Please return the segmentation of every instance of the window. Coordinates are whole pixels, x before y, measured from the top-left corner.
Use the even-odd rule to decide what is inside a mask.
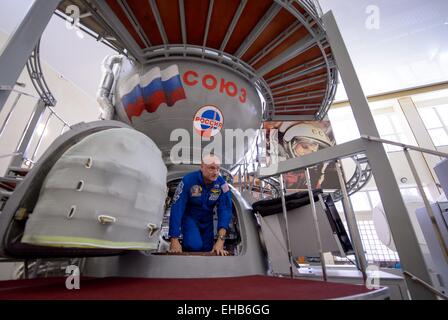
[[[399,261],[398,253],[391,250],[382,243],[378,237],[372,220],[361,220],[357,222],[358,228],[360,235],[367,262],[370,264],[378,264],[385,267],[391,267],[395,265],[395,263]],[[343,258],[339,257],[335,257],[335,261],[348,261],[348,259]],[[347,231],[348,229],[346,222],[343,222]],[[350,260],[354,261],[354,257],[350,257]]]
[[[426,128],[432,139],[435,146],[444,146],[448,145],[448,104],[444,104],[446,105],[441,105],[429,107],[422,107],[418,108],[419,113],[424,123]]]
[[[378,191],[369,191],[368,194],[373,208],[381,202],[380,196]]]
[[[352,111],[350,107],[344,107],[340,108],[329,109],[328,115],[333,131],[337,144],[339,144],[350,141],[360,138],[360,135]]]
[[[395,263],[399,261],[398,254],[384,245],[378,237],[374,225],[373,220],[365,220],[359,219],[359,215],[357,215],[357,224],[363,246],[368,263],[374,263],[389,267],[393,267]],[[370,211],[381,202],[378,190],[370,190],[368,191],[360,191],[350,196],[353,207],[356,214],[361,211]],[[415,196],[419,197],[419,193],[416,187],[403,187],[399,189],[403,196]],[[339,201],[335,203],[337,210],[341,216],[344,216],[343,212],[342,201]],[[425,185],[424,190],[429,201],[433,201],[429,190]],[[335,257],[335,261],[341,261],[348,262],[349,259],[339,257]],[[348,233],[347,223],[343,221],[345,227]],[[350,261],[354,259],[354,257],[350,257]],[[424,206],[422,202],[422,207]]]
[[[381,138],[397,142],[405,143],[409,143],[408,138],[406,135],[403,120],[398,113],[394,112],[392,107],[384,108],[373,110],[375,124],[379,132]],[[339,144],[359,138],[360,136],[352,111],[350,107],[330,109],[328,115],[330,120],[337,144]],[[394,151],[401,150],[401,147],[385,144],[386,151]]]
[[[380,201],[380,197],[378,191],[374,190],[375,191],[359,191],[351,195],[350,198],[355,213],[359,211],[369,211],[373,209]],[[342,200],[335,203],[335,205],[339,213],[343,213],[343,209]]]
[[[400,188],[400,193],[401,191],[402,196],[411,196],[418,197],[420,198],[422,202],[422,207],[423,205],[423,200],[422,200],[419,192],[417,187],[408,187],[406,188]],[[434,201],[434,198],[433,198],[429,189],[427,186],[424,186],[423,188],[426,196],[429,201],[432,202]]]
[[[381,199],[378,191],[376,190],[372,190],[374,191],[367,191],[368,195],[372,209],[376,207],[381,201]],[[404,196],[411,196],[420,197],[420,194],[417,188],[418,187],[400,187],[400,191],[403,197]],[[425,194],[429,201],[434,201],[429,189],[426,185],[424,188]],[[352,200],[353,202],[353,197]]]
[[[371,206],[366,192],[357,192],[350,196],[354,212],[355,211],[369,211],[371,210]]]
[[[381,138],[392,141],[404,143],[408,143],[407,137],[404,133],[404,129],[399,117],[396,113],[391,112],[389,113],[385,113],[374,115],[374,120],[379,132]],[[384,144],[386,151],[396,151],[401,150],[401,147],[396,146],[387,144]]]

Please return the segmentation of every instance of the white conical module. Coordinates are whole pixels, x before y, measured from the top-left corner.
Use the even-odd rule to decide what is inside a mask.
[[[51,169],[42,186],[37,204],[26,225],[22,242],[37,245],[76,248],[98,248],[144,250],[157,249],[158,235],[163,216],[163,207],[166,195],[166,167],[162,159],[160,151],[153,141],[145,135],[133,129],[117,128],[94,133],[67,150]]]

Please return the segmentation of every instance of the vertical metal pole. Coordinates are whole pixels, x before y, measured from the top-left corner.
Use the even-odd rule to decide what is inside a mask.
[[[448,264],[448,250],[443,240],[442,234],[440,229],[436,222],[431,206],[427,198],[420,178],[417,171],[410,154],[408,149],[404,147],[404,152],[410,168],[413,176],[417,185],[418,190],[422,198],[428,215],[432,224],[436,237],[438,240],[441,248],[444,253],[444,258]]]
[[[53,114],[51,113],[49,113],[49,115],[46,120],[44,125],[43,130],[39,138],[38,142],[34,151],[31,157],[31,161],[35,162],[34,160],[40,147],[44,137],[46,130],[48,126],[48,124],[51,119]]]
[[[63,126],[59,135],[63,135],[64,133],[64,131],[66,126],[64,123]]]
[[[399,255],[402,268],[414,274],[427,283],[431,283],[431,277],[427,267],[415,233],[391,166],[386,153],[382,144],[377,142],[367,142],[366,147],[366,154],[369,160],[392,234]],[[346,46],[340,32],[332,11],[325,13],[322,19],[326,30],[326,34],[343,81],[360,134],[370,136],[379,137],[371,112]],[[434,295],[409,279],[405,280],[412,298],[417,299],[435,299]]]
[[[26,155],[27,149],[30,143],[37,125],[39,122],[42,116],[45,111],[45,104],[41,99],[37,103],[33,113],[23,132],[22,137],[16,149],[19,155],[13,158],[10,163],[9,167],[21,167],[23,159]]]
[[[362,274],[364,281],[366,281],[367,277],[366,272],[367,264],[361,239],[357,225],[352,205],[351,204],[346,187],[346,183],[342,173],[340,161],[338,160],[336,163],[336,169],[340,184],[343,197],[342,200],[343,205],[344,213],[347,223],[351,239],[354,247],[357,264]]]
[[[37,278],[39,274],[39,268],[41,264],[42,260],[43,259],[36,259],[34,265],[34,267],[32,271],[30,276],[32,277],[30,278]]]
[[[255,160],[252,164],[253,171],[252,172],[253,176],[252,181],[252,190],[254,190],[256,185],[255,182],[255,178],[257,170],[256,169],[255,164]]]
[[[313,216],[313,220],[316,233],[317,240],[320,258],[321,260],[322,274],[324,282],[325,281],[327,281],[327,277],[326,266],[324,258],[323,249],[320,232],[318,223],[316,206],[315,205],[314,197],[311,184],[311,180],[309,170],[309,168],[306,168],[305,172],[306,174],[306,178],[309,197]]]
[[[242,192],[242,177],[241,168],[241,164],[239,164],[238,172],[239,186],[239,191]]]
[[[247,185],[248,181],[247,183],[247,169],[246,154],[244,157],[244,163],[243,161],[244,168],[243,172],[244,180],[244,190],[248,190]]]
[[[263,131],[259,130],[259,134],[257,135],[256,142],[256,160],[259,167],[260,163],[260,152],[259,147],[260,149],[260,144],[262,143],[261,132]]]
[[[264,180],[260,180],[260,186],[261,198],[263,201],[265,197],[264,194]]]
[[[0,85],[14,87],[28,59],[41,36],[44,30],[61,0],[35,0],[25,17],[0,52]],[[10,94],[10,90],[0,90],[0,111],[2,110]]]
[[[287,215],[287,211],[285,199],[285,191],[284,186],[283,177],[281,174],[279,177],[280,182],[282,207],[284,219],[285,221],[285,228],[287,245],[288,257],[289,261],[290,273],[291,278],[293,278],[293,264],[294,266],[290,242],[289,227]]]
[[[28,273],[29,267],[29,262],[26,258],[24,261],[24,277],[25,279],[29,279],[29,271]]]
[[[405,117],[409,125],[411,131],[417,142],[418,146],[436,151],[438,151],[434,144],[430,135],[420,115],[414,102],[411,97],[406,97],[398,99],[401,110]],[[426,165],[426,168],[431,174],[433,182],[430,184],[433,186],[433,190],[437,190],[438,195],[440,195],[440,189],[438,189],[436,183],[438,180],[437,176],[433,168],[443,159],[439,156],[436,156],[428,154],[422,153],[422,155]]]

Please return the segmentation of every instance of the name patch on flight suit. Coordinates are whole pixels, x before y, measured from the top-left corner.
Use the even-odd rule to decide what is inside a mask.
[[[179,199],[183,189],[184,184],[182,180],[178,185],[176,189],[175,193],[173,197],[173,204]]]
[[[221,191],[218,185],[218,188],[215,188],[211,189],[210,194],[209,200],[214,201],[218,200],[219,197],[221,193]]]
[[[190,190],[192,198],[193,197],[200,197],[202,193],[202,187],[198,185],[193,185],[195,186],[192,186]]]

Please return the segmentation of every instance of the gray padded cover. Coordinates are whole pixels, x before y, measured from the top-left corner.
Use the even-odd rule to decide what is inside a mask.
[[[43,184],[37,204],[26,225],[22,242],[37,245],[77,248],[100,248],[146,250],[157,249],[158,233],[153,231],[160,227],[163,215],[163,207],[166,195],[166,176],[167,170],[162,160],[160,151],[152,140],[136,130],[124,128],[117,128],[94,133],[67,150],[50,171]],[[107,221],[100,222],[99,216],[104,216]]]

